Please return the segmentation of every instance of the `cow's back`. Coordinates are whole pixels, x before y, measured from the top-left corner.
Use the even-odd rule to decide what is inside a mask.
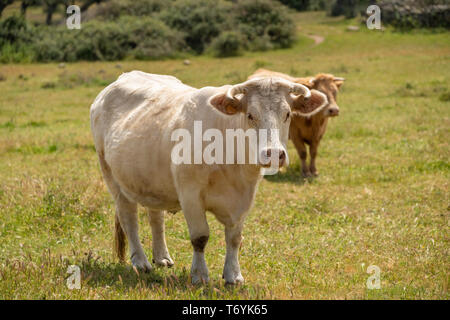
[[[122,75],[113,83],[103,90],[98,96],[91,107],[91,125],[97,152],[109,167],[115,182],[119,185],[122,191],[136,202],[153,207],[170,207],[170,202],[177,202],[175,190],[171,177],[170,164],[171,136],[172,128],[182,107],[196,89],[185,85],[174,77],[149,74],[137,71],[133,71]]]

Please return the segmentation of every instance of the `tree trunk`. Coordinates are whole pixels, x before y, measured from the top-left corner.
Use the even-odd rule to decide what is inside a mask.
[[[47,25],[51,25],[52,21],[52,17],[54,12],[54,9],[48,8],[47,7],[46,23]]]
[[[25,17],[28,6],[29,6],[27,2],[26,1],[22,1],[21,4],[21,15]]]

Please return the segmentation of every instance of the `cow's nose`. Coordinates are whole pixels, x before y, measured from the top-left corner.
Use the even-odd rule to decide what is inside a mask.
[[[281,168],[284,164],[286,159],[286,154],[284,150],[280,150],[279,155],[279,165]]]
[[[283,166],[286,160],[286,153],[284,150],[280,149],[266,149],[262,151],[261,155],[263,160],[262,163],[264,165],[270,166],[272,161],[272,160],[276,160],[278,157],[278,166]],[[273,154],[273,159],[272,157]]]
[[[330,116],[338,116],[339,114],[339,109],[337,108],[330,108],[329,111]]]

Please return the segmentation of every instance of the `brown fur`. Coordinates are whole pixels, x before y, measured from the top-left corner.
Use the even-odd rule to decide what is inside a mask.
[[[199,237],[191,240],[191,242],[195,251],[199,252],[203,252],[206,245],[208,241],[209,237],[210,236],[201,236]]]
[[[120,224],[117,214],[116,213],[115,220],[115,230],[114,247],[115,253],[120,261],[123,262],[125,261],[125,257],[127,244],[126,236]]]
[[[263,69],[259,69],[248,79],[259,77],[264,77],[275,76],[284,78],[291,81],[305,85],[310,89],[314,89],[322,92],[327,96],[329,104],[325,109],[309,117],[304,117],[294,114],[291,121],[289,137],[293,142],[296,148],[302,163],[302,172],[305,177],[313,176],[317,175],[317,170],[315,164],[315,159],[317,155],[317,150],[321,140],[326,131],[329,116],[336,116],[339,111],[336,100],[338,92],[344,81],[342,80],[336,80],[332,74],[318,74],[314,77],[295,78],[285,74]],[[310,161],[310,165],[306,165],[307,151],[305,144],[309,145]],[[309,82],[314,78],[314,83]]]

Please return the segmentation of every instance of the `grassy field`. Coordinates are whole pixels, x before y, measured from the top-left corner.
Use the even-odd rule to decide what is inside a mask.
[[[350,21],[328,18],[322,13],[306,13],[295,16],[299,26],[299,39],[294,48],[262,53],[249,53],[241,57],[224,59],[193,57],[188,67],[179,60],[144,62],[134,61],[67,64],[64,68],[57,64],[0,65],[0,236],[0,299],[271,299],[449,299],[450,263],[449,253],[450,201],[449,197],[450,159],[450,33],[373,31],[362,29],[358,32],[345,31]],[[233,288],[225,287],[221,278],[225,249],[223,227],[209,214],[211,237],[206,249],[206,257],[212,281],[208,286],[191,286],[188,278],[192,252],[186,224],[182,213],[166,216],[167,243],[176,264],[172,269],[157,269],[149,274],[136,274],[130,266],[117,263],[112,253],[114,210],[112,201],[101,178],[89,126],[89,107],[101,89],[123,72],[136,69],[154,73],[170,74],[193,86],[218,85],[241,82],[259,66],[301,76],[329,72],[347,79],[338,100],[342,114],[332,121],[319,149],[318,166],[321,175],[313,181],[302,181],[297,153],[290,143],[291,166],[284,172],[264,179],[257,193],[256,202],[247,220],[240,259],[245,285]],[[66,285],[67,265],[79,265],[82,272],[81,290],[69,290]],[[151,234],[144,209],[140,208],[140,235],[147,253],[151,258]],[[381,290],[367,290],[368,265],[377,265],[381,271]],[[308,34],[324,36],[326,41],[316,46]]]

